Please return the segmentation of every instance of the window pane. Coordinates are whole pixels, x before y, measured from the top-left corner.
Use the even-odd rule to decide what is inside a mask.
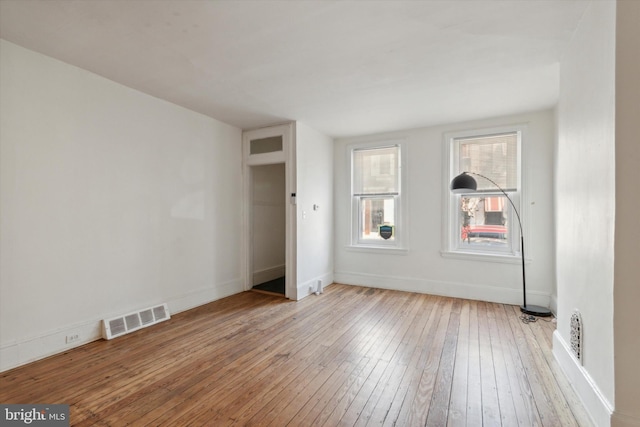
[[[460,248],[485,248],[487,247],[508,249],[509,225],[507,220],[508,216],[509,202],[504,196],[476,197],[460,196],[459,201],[459,220],[458,225],[460,244]]]
[[[507,134],[459,139],[455,140],[459,143],[459,172],[466,171],[478,173],[486,176],[497,183],[504,191],[517,191],[518,177],[517,161],[518,132]],[[483,179],[477,179],[478,191],[494,191],[496,187],[488,181]]]
[[[353,191],[355,195],[374,194],[399,194],[399,147],[395,146],[377,149],[354,150],[353,155]]]
[[[283,139],[281,135],[257,139],[255,139],[250,141],[250,155],[261,154],[273,152],[283,151]]]
[[[362,197],[360,200],[360,239],[364,240],[395,241],[395,201],[393,197],[379,198]],[[388,226],[383,228],[381,234],[381,226]]]

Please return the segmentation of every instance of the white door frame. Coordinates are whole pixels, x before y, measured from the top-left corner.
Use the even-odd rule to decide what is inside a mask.
[[[244,290],[252,289],[253,265],[253,244],[252,207],[252,166],[285,163],[285,191],[289,198],[289,202],[285,211],[286,232],[285,241],[285,298],[297,300],[296,259],[296,210],[295,199],[296,187],[295,142],[295,123],[291,123],[245,131],[243,133],[243,223],[242,254]],[[282,136],[283,142],[283,151],[252,155],[250,153],[250,140],[272,137],[273,136]]]

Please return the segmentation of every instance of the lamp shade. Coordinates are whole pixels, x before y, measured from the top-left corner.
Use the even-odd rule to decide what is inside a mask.
[[[451,192],[458,194],[459,193],[464,193],[475,192],[477,188],[477,184],[476,180],[465,172],[457,176],[452,180],[450,184],[450,188]]]

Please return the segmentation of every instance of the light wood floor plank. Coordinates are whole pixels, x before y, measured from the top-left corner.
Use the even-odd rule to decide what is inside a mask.
[[[98,341],[0,374],[0,401],[4,403],[69,403],[71,425],[76,426],[321,426],[515,426],[590,426],[589,417],[554,359],[551,346],[555,323],[540,320],[534,323],[522,323],[518,307],[467,300],[335,284],[325,288],[325,293],[296,302],[248,291],[175,315],[168,321],[110,341]]]
[[[351,389],[351,393],[336,406],[329,417],[324,421],[324,425],[330,426],[341,425],[354,425],[365,405],[389,366],[385,359],[386,354],[390,355],[394,354],[400,342],[400,336],[407,327],[400,324],[407,319],[413,319],[420,306],[420,299],[403,299],[398,299],[393,306],[393,310],[389,310],[377,323],[372,335],[375,339],[371,340],[366,354],[375,364],[374,370],[365,378],[361,376]]]
[[[482,399],[482,404],[483,426],[501,426],[501,413],[498,398],[494,356],[489,328],[489,311],[486,303],[481,302],[477,304],[479,309],[478,315],[480,353],[480,368]]]
[[[421,329],[421,334],[419,339],[409,345],[412,355],[410,360],[391,403],[391,405],[385,416],[382,424],[386,426],[403,425],[409,417],[414,405],[414,399],[419,390],[420,385],[423,379],[423,369],[430,355],[430,350],[439,345],[439,343],[436,339],[438,336],[438,328],[443,317],[442,313],[447,310],[444,306],[448,304],[441,299],[438,299],[425,325],[415,325]]]
[[[368,412],[368,418],[365,425],[382,425],[386,419],[392,419],[393,415],[388,415],[393,407],[396,412],[399,405],[393,406],[397,394],[402,392],[401,386],[402,380],[405,376],[408,366],[414,353],[418,354],[416,350],[419,343],[423,342],[423,335],[426,323],[432,322],[435,317],[433,310],[438,300],[437,298],[432,297],[430,298],[422,298],[423,305],[406,329],[399,344],[390,361],[391,363],[389,367],[393,370],[387,381],[378,390],[377,395],[377,399],[374,405]]]
[[[497,307],[492,304],[487,304],[487,315],[492,352],[494,363],[494,371],[497,386],[497,392],[500,411],[500,425],[518,426],[518,422],[511,385],[509,377],[512,372],[509,348],[509,343],[504,341],[499,331]]]
[[[468,366],[467,403],[466,425],[470,427],[483,425],[483,411],[482,388],[480,361],[480,353],[478,301],[472,301],[470,307],[469,351]]]
[[[460,325],[460,321],[461,301],[457,300],[454,302],[445,337],[443,349],[440,355],[440,359],[432,396],[427,413],[426,426],[440,427],[446,425],[449,413],[450,404],[456,353],[457,341]]]
[[[539,417],[528,381],[525,374],[525,370],[519,355],[518,350],[511,331],[504,306],[497,306],[497,313],[496,320],[502,342],[506,349],[504,354],[507,373],[515,409],[518,425],[523,427],[536,426],[540,426],[541,422]]]
[[[460,316],[458,332],[456,337],[456,353],[454,356],[454,368],[452,382],[452,387],[447,420],[447,426],[452,427],[462,427],[466,425],[467,400],[468,367],[469,365],[469,330],[470,324],[469,319],[470,305],[469,301],[462,300],[462,304]]]
[[[567,400],[563,396],[561,391],[552,375],[540,375],[540,380],[553,414],[553,415],[542,421],[544,425],[559,426],[578,426],[574,417],[570,412]],[[520,321],[520,326],[523,332],[528,337],[527,342],[531,351],[532,358],[538,372],[546,372],[549,370],[543,349],[546,345],[544,344],[546,340],[539,342],[536,339],[536,332],[544,328],[543,324],[546,320],[542,319],[534,323],[526,324]]]
[[[550,395],[546,393],[544,382],[544,376],[548,373],[539,371],[536,362],[536,352],[540,347],[530,345],[531,335],[526,333],[528,328],[523,328],[523,324],[517,311],[510,309],[507,319],[511,326],[511,328],[519,354],[527,381],[531,390],[532,396],[542,425],[546,426],[551,425],[558,425],[558,416],[555,411]],[[531,322],[525,326],[532,327]]]
[[[404,305],[402,315],[397,317],[392,325],[388,328],[390,332],[386,335],[393,338],[387,344],[386,342],[379,346],[378,354],[382,362],[386,362],[384,371],[379,379],[369,380],[365,392],[373,387],[362,409],[358,404],[351,406],[341,421],[341,425],[356,425],[363,426],[368,423],[381,397],[390,388],[390,379],[394,372],[397,376],[398,369],[405,370],[396,363],[403,353],[404,346],[402,342],[412,340],[408,336],[416,320],[429,313],[425,298],[411,298],[409,305]],[[376,354],[372,354],[371,357],[376,357]]]

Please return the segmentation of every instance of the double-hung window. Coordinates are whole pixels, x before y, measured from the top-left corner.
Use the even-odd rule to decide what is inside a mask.
[[[466,171],[477,181],[477,191],[464,194],[454,194],[447,192],[445,223],[445,252],[482,255],[515,256],[520,253],[520,227],[517,216],[511,204],[500,188],[507,194],[520,213],[521,195],[521,147],[522,131],[519,127],[518,128],[497,129],[487,132],[469,132],[450,134],[445,137],[446,151],[449,155],[447,185],[452,178]]]
[[[373,247],[401,247],[401,236],[403,232],[400,219],[402,207],[401,199],[402,195],[401,150],[400,144],[393,144],[350,148],[352,179],[351,185],[352,209],[352,246]]]

